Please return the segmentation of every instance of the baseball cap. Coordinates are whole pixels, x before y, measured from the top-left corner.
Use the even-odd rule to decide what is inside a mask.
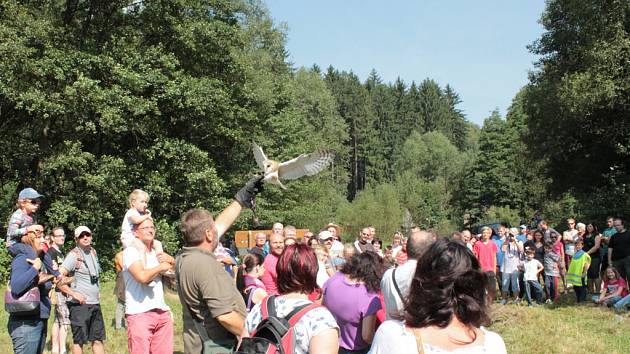
[[[86,232],[90,234],[92,234],[91,230],[86,226],[78,226],[74,231],[74,237],[77,238],[83,233]]]
[[[524,225],[520,225],[520,229],[527,229],[527,226],[523,224]]]
[[[322,231],[318,234],[319,241],[320,240],[326,240],[333,237],[332,233],[330,231],[326,230]]]
[[[18,199],[20,200],[27,199],[32,199],[30,200],[41,198],[44,196],[40,194],[34,189],[32,188],[26,188],[22,190],[19,193]]]

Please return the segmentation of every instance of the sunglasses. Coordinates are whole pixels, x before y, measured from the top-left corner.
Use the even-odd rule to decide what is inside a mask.
[[[92,234],[88,233],[82,233],[76,238],[78,239],[82,239],[88,237],[92,237]]]

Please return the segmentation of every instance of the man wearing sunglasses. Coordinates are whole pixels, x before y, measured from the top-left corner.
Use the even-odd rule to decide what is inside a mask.
[[[75,281],[72,286],[64,285],[60,286],[60,290],[68,296],[67,305],[69,310],[73,340],[72,353],[82,353],[84,344],[91,342],[93,354],[104,354],[103,342],[106,338],[104,322],[100,306],[99,294],[101,269],[96,252],[92,246],[93,236],[91,230],[86,226],[78,226],[74,232],[76,247],[66,257],[60,268],[60,272],[65,275],[74,275]]]
[[[369,227],[366,227],[362,229],[358,238],[355,242],[354,245],[358,253],[362,253],[366,251],[370,251],[374,252],[374,249],[372,245],[369,241],[369,240],[371,236],[371,232]]]

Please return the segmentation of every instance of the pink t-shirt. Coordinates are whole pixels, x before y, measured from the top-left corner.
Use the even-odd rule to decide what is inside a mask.
[[[557,254],[560,256],[564,255],[563,254],[562,252],[563,250],[563,246],[562,242],[558,241],[553,246],[552,250]]]
[[[605,288],[607,292],[605,293],[608,295],[614,293],[620,287],[624,288],[623,289],[620,296],[624,297],[628,295],[628,288],[626,284],[626,281],[622,278],[620,278],[616,280],[608,280],[610,279],[605,280],[601,288]]]
[[[276,266],[280,257],[270,252],[265,258],[264,262],[265,272],[260,278],[265,287],[266,291],[268,295],[278,295],[277,278]]]
[[[496,272],[496,254],[498,250],[496,243],[489,239],[486,245],[481,241],[476,242],[473,247],[473,251],[479,261],[481,267],[484,272]]]

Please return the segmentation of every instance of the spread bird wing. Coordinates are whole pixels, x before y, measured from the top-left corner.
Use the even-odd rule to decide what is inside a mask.
[[[253,153],[256,161],[259,167],[264,170],[264,166],[263,162],[268,159],[267,158],[263,151],[261,147],[254,143],[253,146]]]
[[[335,156],[335,152],[328,150],[318,151],[308,154],[303,154],[291,160],[283,162],[279,165],[278,173],[279,179],[296,179],[306,175],[310,176],[318,173],[325,169],[333,160]]]

